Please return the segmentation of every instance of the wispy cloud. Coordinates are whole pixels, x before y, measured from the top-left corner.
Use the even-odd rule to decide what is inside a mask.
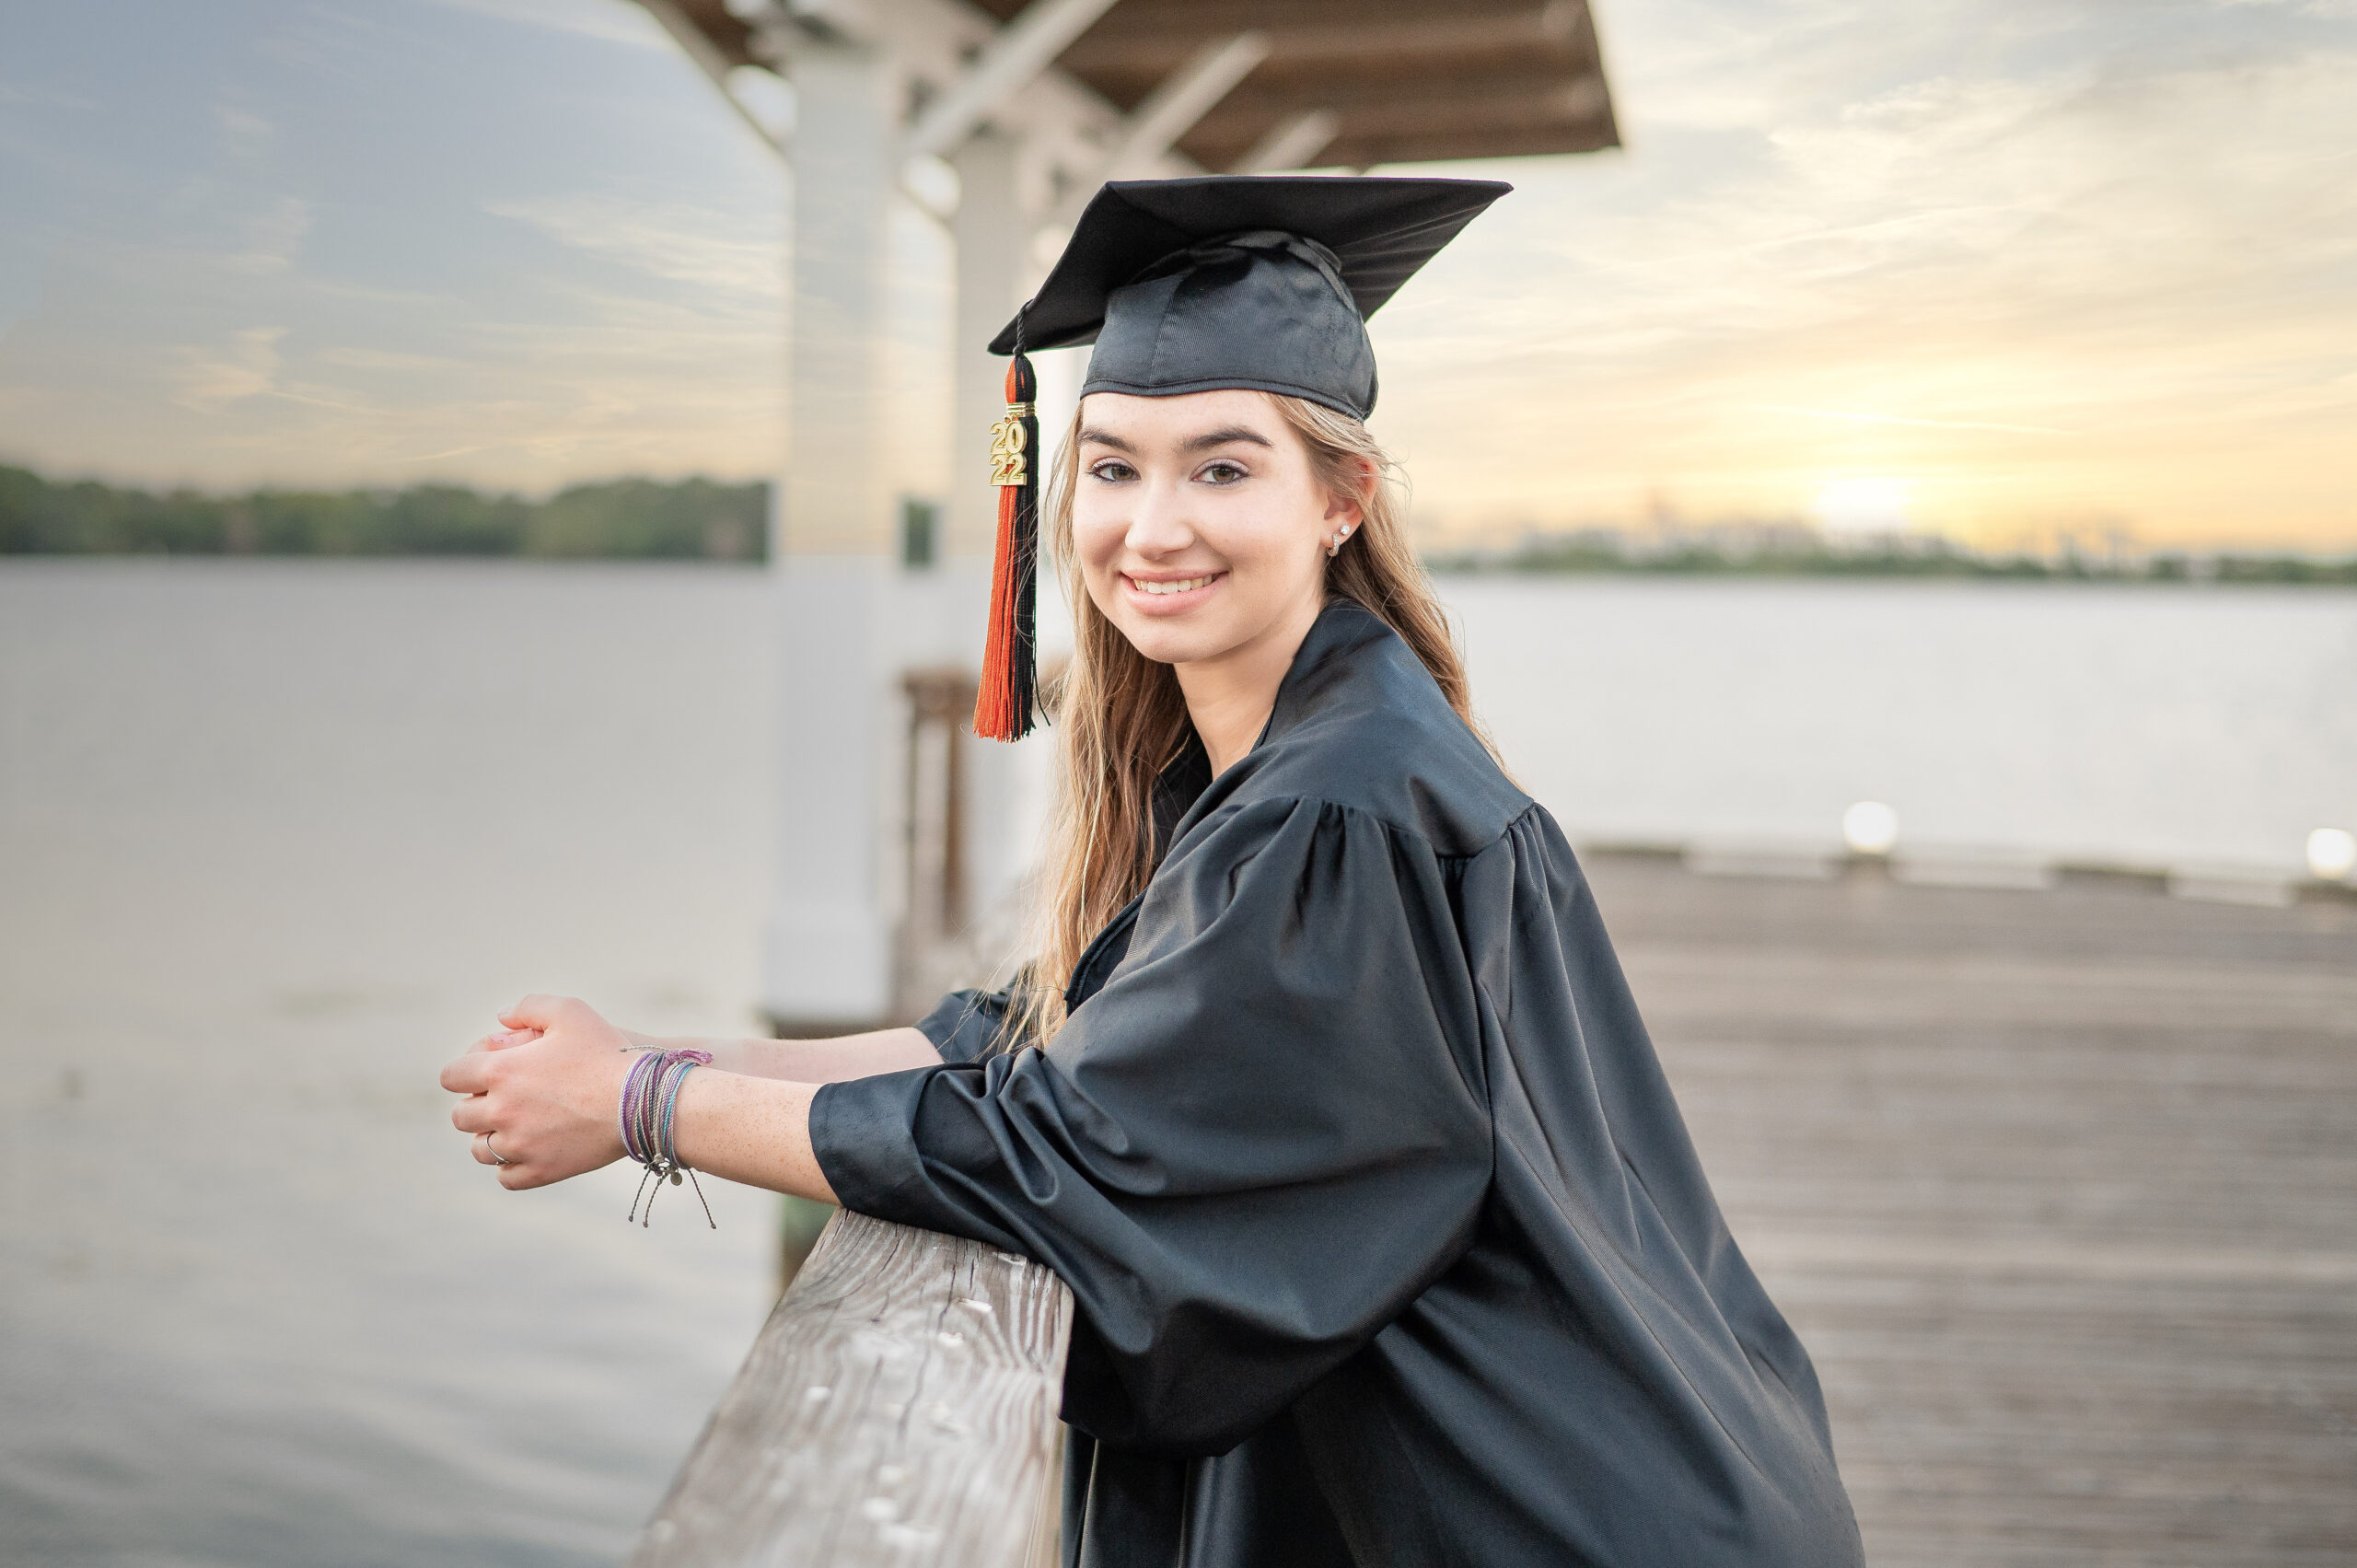
[[[1386,428],[1411,451],[1428,522],[1459,528],[1632,516],[1666,490],[1704,509],[1791,515],[1840,474],[1892,472],[1942,526],[1988,535],[2039,511],[2107,510],[2157,538],[2269,530],[2284,539],[2357,538],[2346,491],[2322,482],[2325,407],[2357,347],[2357,119],[2345,111],[2357,34],[2301,13],[2165,4],[2137,17],[2073,3],[1911,6],[1905,27],[1849,0],[1773,6],[1670,0],[1618,16],[1610,46],[1631,151],[1562,164],[1501,167],[1525,184],[1377,319],[1387,374]],[[2283,466],[2285,442],[2313,451],[2306,466]]]
[[[468,369],[470,362],[458,356],[429,354],[363,347],[340,345],[325,348],[316,356],[323,364],[365,370],[444,374]]]
[[[257,157],[270,149],[276,137],[276,126],[269,118],[244,106],[216,102],[213,111],[224,148],[234,157],[247,159]]]
[[[1931,429],[1970,430],[2063,436],[2072,433],[2052,427],[1990,422],[1915,418],[1903,416],[1808,408],[1775,403],[1758,403],[1750,406],[1763,412],[1855,424],[1886,424]]]
[[[244,220],[241,226],[241,247],[220,254],[220,263],[233,270],[255,274],[273,274],[287,272],[293,265],[313,224],[308,203],[295,196],[282,196]]]
[[[283,326],[249,329],[234,333],[226,346],[180,345],[169,377],[175,387],[172,401],[202,413],[218,413],[235,402],[273,392],[281,363],[277,344],[289,330]]]
[[[778,297],[783,264],[778,229],[772,223],[749,221],[747,214],[673,203],[652,203],[603,194],[487,200],[482,210],[527,225],[556,242],[650,277],[708,292],[714,304],[758,299],[765,305]]]
[[[84,111],[98,111],[103,107],[96,98],[54,87],[23,83],[0,82],[0,108],[24,107],[41,109],[62,109]]]
[[[470,12],[528,28],[575,35],[656,52],[668,48],[668,41],[641,8],[623,0],[428,0],[432,5]]]
[[[306,0],[225,35],[163,0],[137,0],[134,46],[122,46],[102,17],[66,9],[47,53],[13,56],[0,72],[103,104],[104,135],[17,92],[0,102],[0,181],[10,182],[11,212],[0,238],[0,441],[14,460],[145,482],[349,483],[425,475],[533,490],[614,471],[759,473],[775,463],[783,354],[783,213],[774,158],[749,142],[641,8],[620,0]],[[203,42],[205,71],[173,70],[167,56]]]

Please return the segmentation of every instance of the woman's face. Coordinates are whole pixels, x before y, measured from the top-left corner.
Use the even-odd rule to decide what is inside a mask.
[[[1149,660],[1189,665],[1252,650],[1272,638],[1301,636],[1323,603],[1326,547],[1335,533],[1362,520],[1357,504],[1330,496],[1314,473],[1309,454],[1267,395],[1249,390],[1217,390],[1167,398],[1098,392],[1083,400],[1073,517],[1077,557],[1093,603]]]

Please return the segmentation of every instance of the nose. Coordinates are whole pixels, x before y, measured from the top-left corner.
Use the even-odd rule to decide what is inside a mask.
[[[1140,486],[1123,541],[1137,555],[1154,560],[1183,552],[1195,542],[1195,533],[1187,517],[1187,497],[1181,485],[1159,482],[1151,482]]]

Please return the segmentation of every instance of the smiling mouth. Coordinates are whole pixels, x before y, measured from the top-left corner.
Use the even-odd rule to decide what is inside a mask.
[[[1138,590],[1151,596],[1159,596],[1181,593],[1206,587],[1214,581],[1218,573],[1190,578],[1167,581],[1150,581],[1131,577],[1131,582]]]

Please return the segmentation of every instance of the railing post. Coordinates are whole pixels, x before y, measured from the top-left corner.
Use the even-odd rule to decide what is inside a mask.
[[[832,1222],[768,1322],[627,1562],[634,1568],[1051,1568],[1057,1554],[1054,1501],[1060,1466],[1058,1412],[1072,1313],[1070,1293],[1049,1269],[977,1243],[844,1212]]]

